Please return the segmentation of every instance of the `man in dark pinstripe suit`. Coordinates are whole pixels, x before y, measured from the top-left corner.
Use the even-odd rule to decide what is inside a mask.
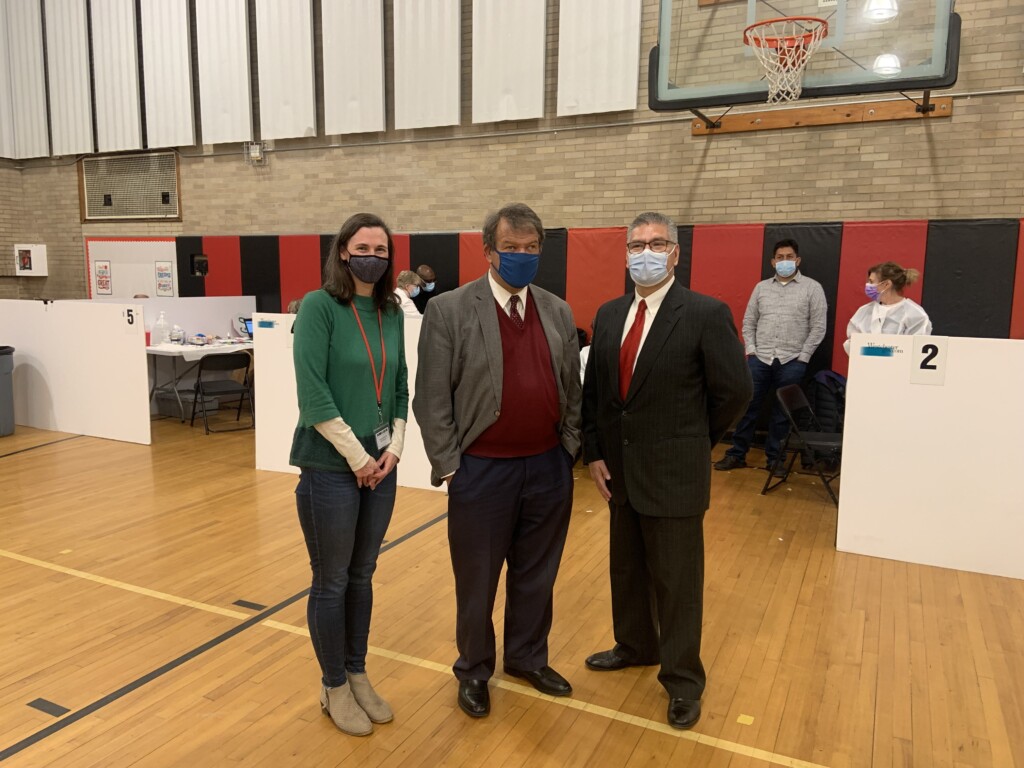
[[[710,502],[710,451],[751,399],[752,384],[743,349],[726,304],[686,289],[673,278],[679,255],[677,226],[663,214],[645,213],[636,218],[627,232],[627,263],[637,291],[604,304],[597,313],[584,386],[583,411],[584,456],[593,479],[610,508],[610,564],[615,647],[589,656],[585,662],[590,670],[609,671],[633,666],[661,664],[659,679],[669,695],[668,722],[675,728],[688,729],[698,722],[706,677],[700,657],[704,571],[703,516]]]

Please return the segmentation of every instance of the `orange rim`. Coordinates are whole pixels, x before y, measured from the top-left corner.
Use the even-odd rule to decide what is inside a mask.
[[[827,20],[815,17],[803,16],[773,18],[753,24],[745,28],[743,34],[744,45],[777,49],[787,49],[799,47],[805,47],[811,43],[817,34],[817,29],[799,35],[754,37],[750,36],[751,31],[760,27],[782,22],[806,22],[819,24],[822,29],[821,39],[828,36],[828,24]]]

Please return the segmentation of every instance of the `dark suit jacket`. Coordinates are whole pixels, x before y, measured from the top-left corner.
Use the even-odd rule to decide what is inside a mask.
[[[664,517],[678,517],[702,514],[710,502],[710,450],[749,403],[753,388],[744,353],[728,307],[720,301],[688,290],[675,281],[664,298],[637,359],[632,380],[624,402],[619,396],[619,349],[627,313],[635,295],[631,293],[602,305],[597,314],[585,378],[583,412],[584,460],[604,460],[611,476],[610,487],[614,504],[629,504],[640,514]]]
[[[495,301],[486,275],[453,291],[442,293],[428,303],[421,330],[418,348],[418,365],[413,407],[432,469],[431,483],[440,486],[441,478],[458,469],[463,451],[497,420],[502,401],[503,373],[502,345]],[[536,311],[546,337],[559,398],[561,444],[574,457],[579,449],[581,396],[578,341],[572,314],[567,302],[531,284],[526,312]]]

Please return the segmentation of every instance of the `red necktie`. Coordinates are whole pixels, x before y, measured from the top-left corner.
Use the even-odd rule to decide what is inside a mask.
[[[624,402],[631,382],[634,366],[639,349],[644,328],[646,309],[645,300],[641,299],[638,305],[634,321],[622,344],[619,357],[620,375],[620,397]]]
[[[518,305],[520,300],[518,296],[513,294],[510,298],[510,310],[509,314],[510,318],[517,328],[521,330],[524,328],[524,321],[518,309]]]

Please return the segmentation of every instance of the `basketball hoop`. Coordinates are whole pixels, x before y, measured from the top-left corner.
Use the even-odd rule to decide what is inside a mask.
[[[743,43],[751,47],[765,71],[769,87],[768,103],[790,102],[798,99],[802,91],[803,74],[809,60],[828,33],[828,22],[823,19],[805,16],[795,16],[771,19],[748,26],[743,33]]]

